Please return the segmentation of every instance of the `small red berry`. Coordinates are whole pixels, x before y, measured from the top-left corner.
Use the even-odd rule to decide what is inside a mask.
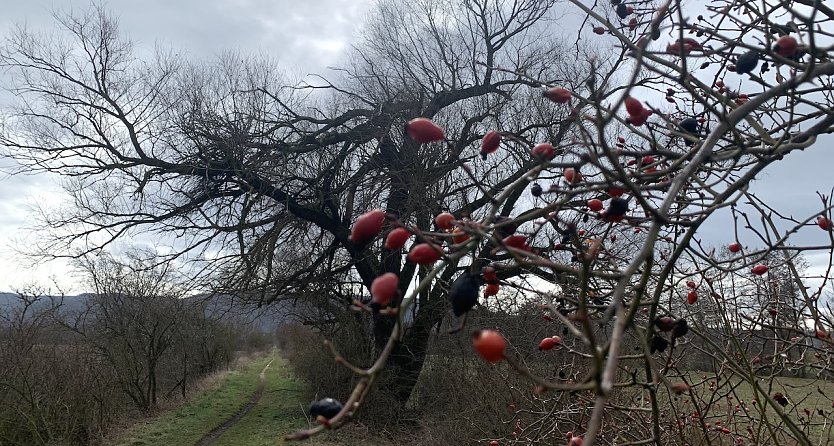
[[[819,216],[816,221],[818,226],[822,229],[826,231],[831,231],[832,227],[834,227],[834,225],[831,220],[824,216]]]
[[[456,228],[452,231],[453,237],[453,243],[458,244],[460,244],[466,242],[470,238],[469,234],[460,228]]]
[[[566,181],[571,184],[576,184],[582,181],[582,174],[577,171],[573,168],[567,168],[563,170],[563,175]]]
[[[385,213],[379,209],[375,209],[360,216],[353,225],[350,237],[351,241],[357,244],[363,244],[368,242],[378,235],[381,231],[383,223],[385,219]]]
[[[371,287],[372,301],[373,302],[381,306],[387,306],[397,292],[399,283],[399,277],[395,274],[391,272],[387,272],[373,280]]]
[[[405,244],[412,234],[406,229],[401,227],[400,228],[396,228],[390,232],[386,238],[385,245],[384,245],[386,249],[393,250],[401,249]]]
[[[490,440],[489,446],[499,446],[499,442],[496,440],[492,440],[491,442]]]
[[[698,294],[697,291],[693,290],[688,293],[687,298],[687,302],[691,305],[697,302],[698,298]]]
[[[768,270],[768,266],[761,264],[754,266],[751,271],[753,274],[757,275],[761,275],[765,274]]]
[[[445,231],[453,228],[453,223],[455,219],[454,215],[448,212],[444,212],[436,216],[435,221],[436,226],[440,229]]]
[[[695,282],[690,280],[686,282],[686,286],[693,289],[697,287],[697,286]]]
[[[522,235],[512,235],[503,239],[503,243],[507,246],[513,248],[526,251],[530,251],[530,248],[527,244],[527,237]]]
[[[484,293],[484,297],[488,297],[497,295],[500,290],[500,285],[497,283],[489,283],[485,288]]]
[[[443,257],[441,251],[436,247],[428,243],[422,243],[413,247],[407,257],[408,261],[418,264],[431,264]]]
[[[735,242],[728,246],[728,250],[733,253],[737,253],[737,252],[741,251],[742,247],[741,243]]]
[[[605,32],[605,28],[601,26],[599,26],[593,28],[593,32],[599,35],[603,35]]]
[[[473,345],[478,354],[487,362],[494,363],[503,359],[507,343],[503,336],[498,331],[488,329],[476,331],[473,335]]]
[[[542,339],[539,344],[538,349],[541,351],[547,350],[551,350],[553,348],[557,345],[556,341],[551,337],[547,337],[547,338]]]
[[[544,96],[548,99],[556,103],[563,104],[569,102],[572,96],[571,92],[565,88],[559,87],[555,87],[549,89],[544,92]]]
[[[791,36],[787,35],[779,38],[775,44],[774,49],[777,53],[783,57],[787,58],[793,56],[797,50],[798,44],[795,38]]]
[[[641,102],[633,97],[627,97],[625,100],[625,106],[627,111],[629,115],[634,116],[642,116],[644,112],[644,108]]]
[[[586,202],[588,208],[594,212],[598,212],[602,210],[604,206],[602,201],[598,199],[591,199]]]
[[[541,160],[549,161],[555,157],[555,151],[551,143],[539,143],[532,149],[531,153],[534,158]]]
[[[607,192],[609,196],[614,197],[618,197],[622,196],[625,192],[625,189],[621,187],[617,186],[612,186],[610,187],[609,187]]]
[[[820,339],[824,339],[828,337],[828,335],[826,331],[821,329],[817,329],[816,332],[816,337]]]
[[[445,137],[443,129],[427,118],[421,117],[410,120],[406,127],[407,132],[412,139],[419,143],[427,143],[444,140]]]
[[[495,131],[488,131],[482,140],[481,150],[480,153],[484,156],[495,152],[499,148],[501,140],[501,136],[499,132]]]

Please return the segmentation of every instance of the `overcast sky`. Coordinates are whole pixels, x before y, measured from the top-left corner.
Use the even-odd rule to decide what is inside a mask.
[[[140,1],[114,0],[104,5],[120,18],[121,29],[142,48],[149,50],[156,44],[172,48],[192,59],[209,59],[225,50],[238,49],[247,52],[268,54],[297,74],[322,72],[326,66],[336,64],[356,35],[370,4],[370,0],[312,0],[304,1],[270,0],[146,0]],[[56,204],[61,196],[55,179],[43,177],[4,177],[0,174],[0,291],[7,291],[32,283],[49,284],[52,276],[69,292],[83,292],[69,273],[66,264],[55,262],[32,268],[15,255],[12,249],[31,217],[29,208],[32,203]],[[753,184],[752,190],[786,213],[803,218],[818,212],[821,205],[814,191],[829,193],[834,186],[832,138],[825,136],[818,144],[803,152],[791,155],[771,168]],[[32,28],[48,30],[55,25],[50,11],[88,8],[89,1],[65,0],[1,0],[0,34],[4,34],[16,23],[25,23]],[[733,238],[727,213],[719,213],[704,229],[703,238],[715,244],[728,243]],[[813,225],[797,233],[796,243],[823,243],[825,234]],[[827,257],[810,255],[812,270],[820,270],[827,265]],[[754,240],[741,238],[748,243]]]
[[[303,1],[281,0],[146,0],[139,1],[114,0],[103,4],[119,18],[122,31],[144,50],[150,51],[155,44],[171,48],[195,60],[210,59],[226,50],[239,50],[270,55],[282,66],[299,75],[321,71],[338,62],[346,47],[354,38],[370,4],[370,0],[313,0]],[[7,291],[35,283],[50,286],[53,276],[63,288],[72,294],[83,291],[71,276],[67,263],[58,261],[33,267],[15,253],[15,247],[19,247],[27,222],[31,220],[31,205],[35,203],[57,204],[60,200],[60,190],[55,179],[44,177],[10,177],[0,174],[0,291]],[[56,25],[51,12],[89,8],[89,0],[0,0],[0,32],[3,36],[16,24],[25,24],[29,27],[48,31]],[[9,167],[0,160],[0,168]],[[9,99],[0,95],[0,101]]]

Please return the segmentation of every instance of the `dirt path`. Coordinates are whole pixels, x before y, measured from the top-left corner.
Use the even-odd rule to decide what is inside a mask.
[[[236,424],[250,411],[254,408],[262,396],[266,385],[266,377],[265,372],[274,360],[274,357],[266,365],[259,375],[259,383],[256,391],[249,402],[245,405],[236,413],[227,419],[221,424],[206,434],[199,440],[195,444],[195,446],[208,446],[214,443],[223,433]]]

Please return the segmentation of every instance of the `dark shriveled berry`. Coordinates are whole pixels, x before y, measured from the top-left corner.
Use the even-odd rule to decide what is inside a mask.
[[[471,310],[477,304],[479,295],[479,291],[482,281],[479,274],[472,274],[468,272],[464,272],[452,283],[449,293],[449,297],[454,315],[458,317]]]
[[[665,351],[669,347],[669,342],[665,340],[662,336],[654,335],[651,342],[650,348],[650,352],[652,353]]]
[[[621,219],[627,213],[628,209],[628,202],[626,199],[615,197],[610,200],[608,208],[604,212],[604,216],[606,220],[613,221],[617,221]]]
[[[657,328],[659,330],[663,332],[667,332],[672,330],[675,325],[675,321],[672,317],[666,316],[662,316],[664,317],[659,317],[654,320],[654,324]]]
[[[625,4],[621,3],[616,7],[616,12],[617,14],[620,19],[624,19],[629,15],[627,6]]]
[[[682,120],[678,125],[681,130],[688,133],[695,135],[698,133],[698,123],[696,119],[691,117]]]
[[[543,194],[543,190],[540,184],[536,183],[534,183],[531,187],[531,194],[535,197],[539,197]]]
[[[676,322],[672,331],[673,336],[679,338],[684,336],[688,333],[689,329],[688,325],[685,319],[680,319],[676,321]]]
[[[335,417],[343,408],[342,403],[332,398],[325,398],[314,402],[310,405],[309,412],[312,417],[316,417],[320,415],[328,419]]]
[[[736,64],[736,72],[739,74],[744,74],[752,72],[758,64],[759,58],[760,56],[758,51],[754,50],[751,50],[738,57]]]

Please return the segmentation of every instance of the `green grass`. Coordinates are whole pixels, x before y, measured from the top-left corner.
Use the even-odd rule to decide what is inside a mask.
[[[192,445],[203,436],[239,410],[251,397],[257,387],[259,373],[272,358],[271,355],[246,364],[242,369],[229,372],[216,389],[207,391],[179,408],[136,426],[128,431],[116,445],[122,446],[167,445]]]
[[[308,427],[305,414],[309,401],[304,383],[293,376],[287,362],[273,353],[247,364],[240,370],[230,372],[216,387],[203,393],[181,407],[132,428],[115,444],[119,446],[182,445],[192,445],[235,413],[250,400],[257,388],[259,374],[267,363],[274,359],[266,371],[266,386],[263,394],[257,405],[236,424],[223,433],[213,445],[220,446],[261,446],[283,444],[282,438],[285,434]],[[306,446],[381,445],[386,443],[365,432],[359,432],[355,426],[349,425],[337,432],[328,432],[300,443]]]
[[[225,432],[214,444],[218,446],[235,446],[239,445],[254,446],[261,446],[272,445],[278,442],[284,434],[306,426],[305,417],[306,405],[301,400],[304,395],[304,388],[303,384],[291,376],[285,360],[277,357],[266,371],[267,386],[258,404],[234,426]]]
[[[736,377],[729,379],[721,379],[713,390],[709,386],[709,381],[715,381],[715,376],[709,373],[704,381],[700,372],[691,372],[687,374],[691,383],[696,384],[693,388],[708,422],[714,426],[717,420],[732,427],[733,432],[745,433],[747,426],[753,427],[759,437],[774,443],[792,436],[774,407],[768,407],[763,414],[760,410],[760,406],[751,404],[753,400],[762,400],[761,395],[756,392],[751,384]],[[832,398],[834,398],[834,383],[820,379],[809,379],[782,377],[760,377],[757,384],[771,397],[778,392],[788,397],[789,402],[785,408],[779,410],[788,416],[812,442],[826,444],[831,440],[834,415],[832,408]],[[771,424],[776,430],[786,433],[777,435],[776,439],[772,438],[765,424]],[[736,403],[740,405],[740,411],[735,411]],[[809,409],[810,417],[805,413],[805,409]],[[692,405],[687,408],[692,411]]]
[[[259,403],[238,423],[223,434],[214,444],[218,446],[263,446],[279,444],[285,434],[308,427],[307,420],[305,416],[308,404],[304,383],[293,376],[286,361],[277,356],[266,372],[267,386]],[[310,440],[299,443],[308,446],[326,446],[348,444],[357,444],[349,428],[338,432],[327,432]],[[373,439],[363,438],[361,444],[373,445]]]

